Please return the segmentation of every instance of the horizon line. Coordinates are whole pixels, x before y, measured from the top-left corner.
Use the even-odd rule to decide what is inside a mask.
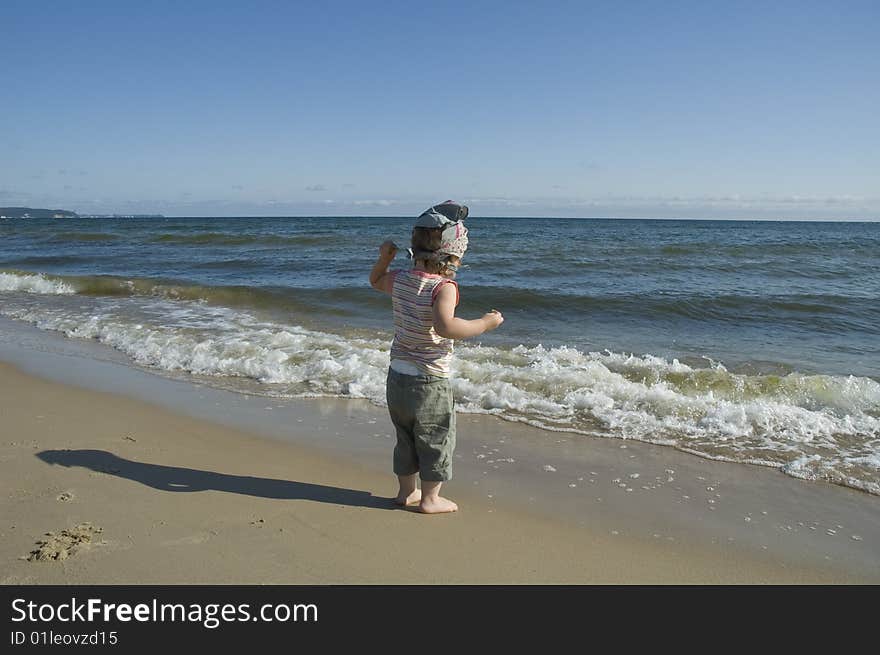
[[[667,221],[707,221],[730,222],[791,222],[826,223],[880,222],[880,217],[864,218],[843,218],[837,219],[819,218],[815,219],[807,218],[719,218],[697,217],[647,217],[595,216],[520,216],[486,215],[476,216],[470,215],[469,219],[475,219],[544,220],[634,220]],[[365,218],[398,219],[415,218],[410,215],[383,215],[349,214],[320,215],[312,214],[259,214],[221,215],[208,214],[204,215],[187,214],[171,215],[156,213],[95,213],[78,215],[79,218],[101,217],[107,218],[137,216],[144,218],[251,218]],[[57,219],[37,219],[40,220],[70,220],[57,217]]]

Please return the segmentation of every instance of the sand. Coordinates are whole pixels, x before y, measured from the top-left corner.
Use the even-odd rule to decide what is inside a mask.
[[[675,538],[628,534],[607,517],[622,514],[627,526],[638,522],[624,489],[616,498],[607,486],[601,512],[579,516],[546,508],[557,504],[549,491],[543,503],[510,497],[501,503],[470,480],[476,468],[446,487],[462,509],[453,515],[427,516],[392,505],[393,478],[374,465],[388,450],[388,441],[363,439],[374,456],[369,464],[317,445],[313,435],[299,434],[320,422],[357,431],[364,426],[340,409],[315,411],[305,400],[296,405],[309,420],[291,424],[287,441],[182,414],[144,400],[42,379],[8,364],[0,364],[0,489],[4,505],[0,522],[0,582],[5,584],[190,583],[380,584],[545,583],[595,584],[712,583],[866,583],[880,580],[876,562],[871,559],[873,532],[854,540],[842,535],[838,542],[864,549],[868,558],[812,556],[809,548],[790,553],[743,544],[732,546],[716,525],[694,518],[691,532],[706,539]],[[879,499],[841,489],[848,503],[855,497],[864,511],[873,512]],[[689,526],[687,508],[666,508]],[[530,429],[494,421],[501,433]],[[781,483],[795,489],[809,483],[784,478]],[[642,511],[648,523],[656,508],[647,503]],[[694,467],[719,465],[692,457]],[[597,456],[596,468],[611,465]],[[608,448],[597,439],[593,450]]]

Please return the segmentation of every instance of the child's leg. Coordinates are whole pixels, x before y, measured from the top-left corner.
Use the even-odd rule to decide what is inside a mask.
[[[458,508],[457,503],[438,495],[443,482],[437,481],[428,481],[422,480],[422,493],[419,508],[421,512],[430,514],[437,513],[457,512]]]
[[[399,490],[394,503],[403,506],[421,501],[421,492],[417,486],[417,474],[409,475],[398,475],[399,486]]]
[[[417,487],[418,459],[413,435],[414,419],[411,407],[414,403],[411,399],[412,383],[408,377],[389,369],[386,385],[386,396],[390,416],[395,429],[397,439],[393,454],[393,468],[399,483],[399,489],[394,503],[403,506],[420,501],[421,493]]]
[[[422,492],[419,510],[429,514],[454,512],[458,510],[457,504],[450,500],[439,495],[440,489],[443,482],[451,479],[453,458],[456,440],[456,420],[453,393],[448,379],[438,378],[425,385],[418,409],[415,413],[414,430],[415,444],[418,455]]]

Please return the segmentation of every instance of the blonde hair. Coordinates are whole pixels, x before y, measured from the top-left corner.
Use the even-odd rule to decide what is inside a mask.
[[[423,259],[416,259],[415,261],[421,263],[426,272],[434,274],[438,274],[448,278],[454,271],[448,267],[453,263],[450,259],[458,259],[453,255],[446,255],[444,261],[439,261]]]
[[[429,258],[419,257],[417,253],[434,252],[440,248],[442,238],[443,228],[414,227],[412,232],[411,243],[412,250],[416,253],[415,261],[421,263],[426,272],[446,276],[453,272],[449,268],[452,259],[460,259],[452,255],[440,255],[436,258]]]

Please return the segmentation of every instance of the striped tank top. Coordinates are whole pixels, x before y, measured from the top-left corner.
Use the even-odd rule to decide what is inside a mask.
[[[454,339],[443,338],[435,331],[433,323],[433,302],[442,285],[448,283],[453,284],[456,289],[456,306],[458,302],[458,288],[455,282],[443,276],[416,270],[399,270],[394,272],[392,287],[392,302],[395,333],[391,348],[391,359],[403,360],[411,363],[422,373],[445,378],[449,378]]]

